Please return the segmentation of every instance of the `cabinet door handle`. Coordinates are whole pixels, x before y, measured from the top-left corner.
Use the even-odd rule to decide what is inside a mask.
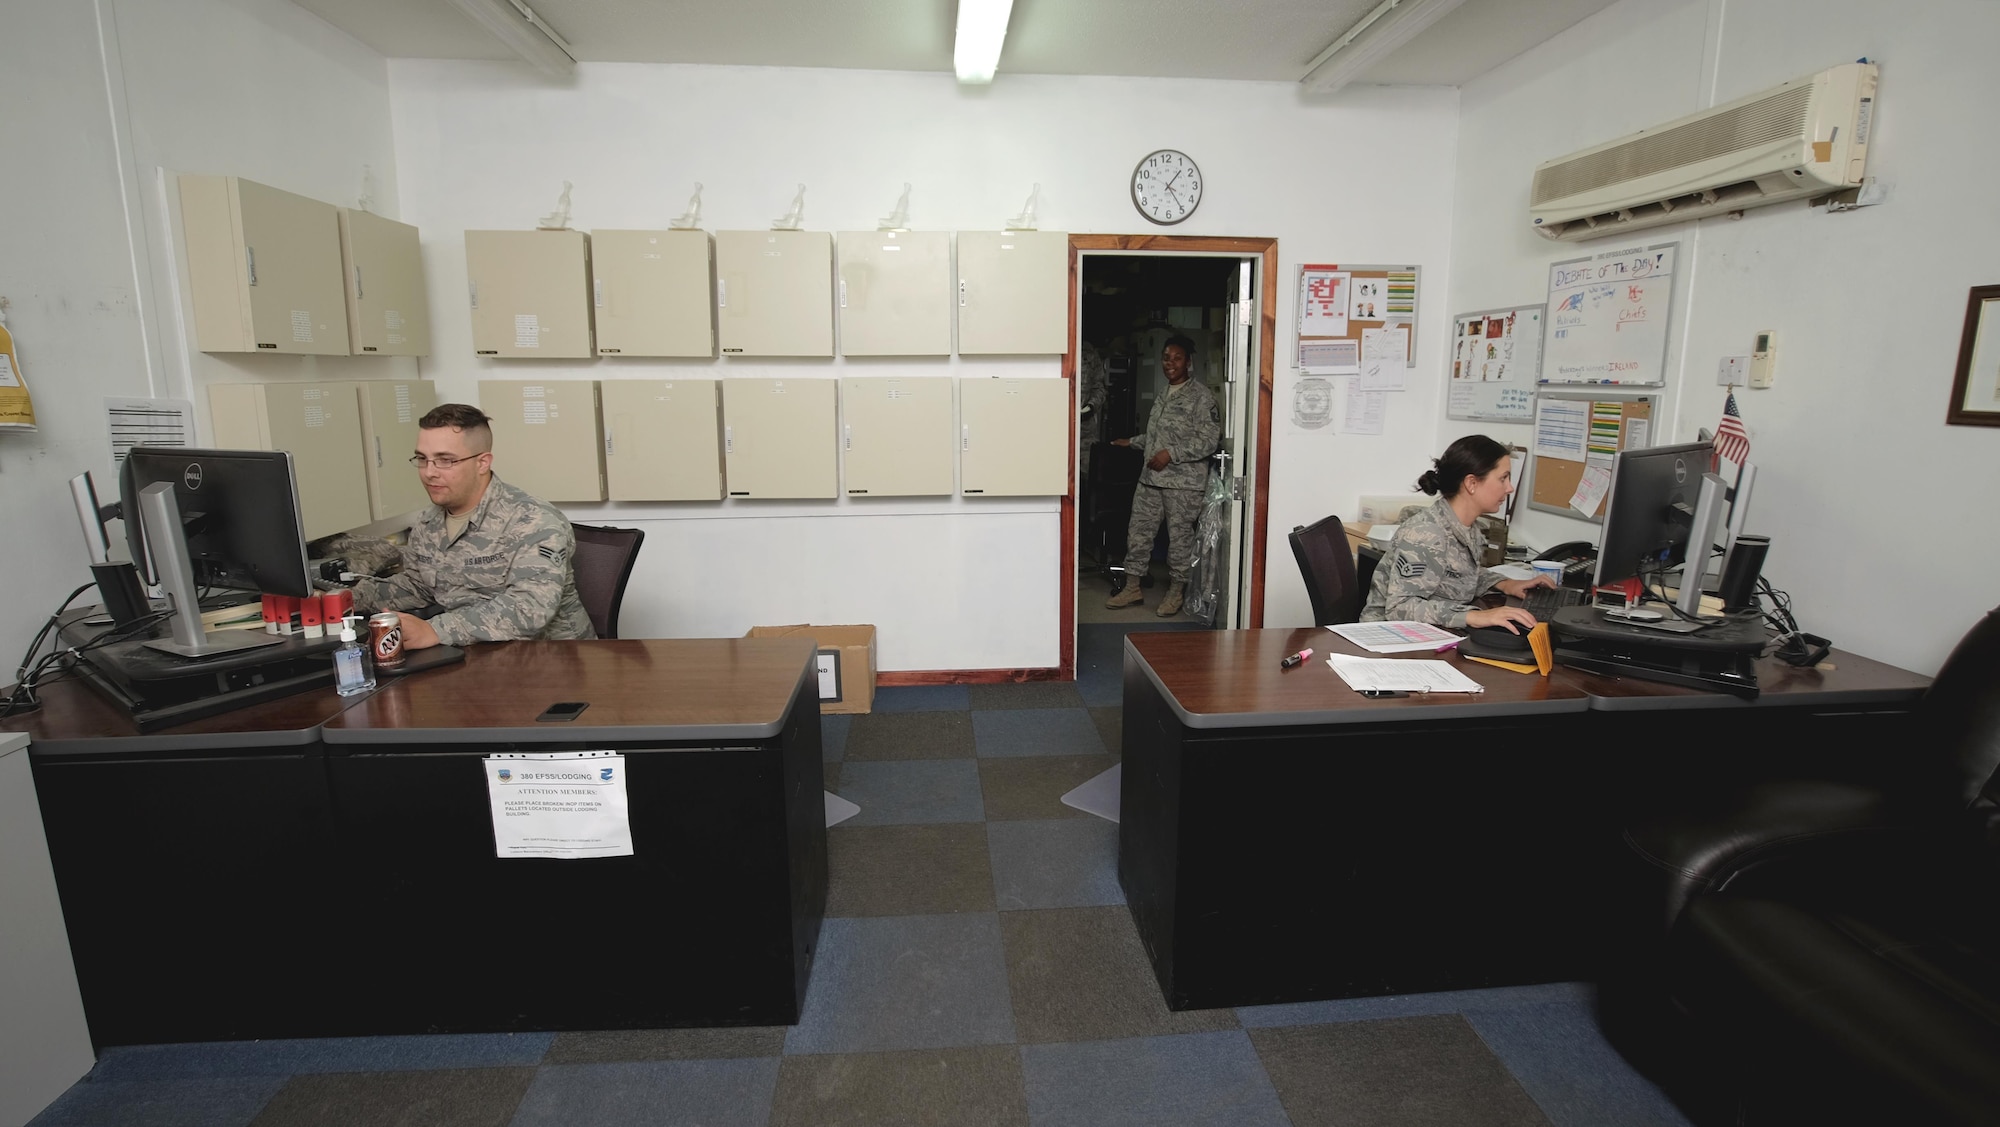
[[[254,287],[258,284],[254,255],[254,247],[246,245],[245,249],[248,285]]]
[[[362,272],[361,266],[357,264],[354,271],[355,275],[355,282],[356,296],[357,300],[365,300],[365,292],[363,287]]]

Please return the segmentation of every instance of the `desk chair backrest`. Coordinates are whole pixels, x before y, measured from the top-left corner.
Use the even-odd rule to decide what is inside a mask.
[[[1957,644],[1935,676],[1918,710],[1922,723],[1919,746],[1928,746],[1938,758],[1932,767],[1941,784],[1949,787],[1954,807],[1970,816],[1974,835],[1990,846],[1995,864],[2000,866],[2000,691],[1994,687],[2000,684],[2000,609],[1987,612]]]
[[[625,590],[644,536],[644,530],[573,524],[576,543],[572,563],[576,587],[598,638],[616,638],[619,612]]]
[[[1353,554],[1342,523],[1337,516],[1329,516],[1309,526],[1296,526],[1288,536],[1313,608],[1314,625],[1330,625],[1357,621],[1363,602],[1361,589],[1357,580]]]

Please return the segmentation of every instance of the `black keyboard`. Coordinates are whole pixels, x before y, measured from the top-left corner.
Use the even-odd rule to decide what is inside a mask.
[[[1589,593],[1579,588],[1563,587],[1555,588],[1537,587],[1530,590],[1522,600],[1523,606],[1540,621],[1549,621],[1556,611],[1568,607],[1584,605],[1590,601]]]

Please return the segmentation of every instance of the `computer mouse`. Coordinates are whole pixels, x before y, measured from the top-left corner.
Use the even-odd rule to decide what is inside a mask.
[[[1491,651],[1502,651],[1525,654],[1532,653],[1527,633],[1515,633],[1511,626],[1477,626],[1468,630],[1467,639],[1478,648]]]

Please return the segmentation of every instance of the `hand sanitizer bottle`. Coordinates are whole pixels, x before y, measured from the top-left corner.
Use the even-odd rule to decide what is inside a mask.
[[[366,648],[358,642],[355,626],[356,615],[342,618],[340,640],[342,644],[334,653],[337,692],[343,696],[353,696],[373,690],[376,686]]]

